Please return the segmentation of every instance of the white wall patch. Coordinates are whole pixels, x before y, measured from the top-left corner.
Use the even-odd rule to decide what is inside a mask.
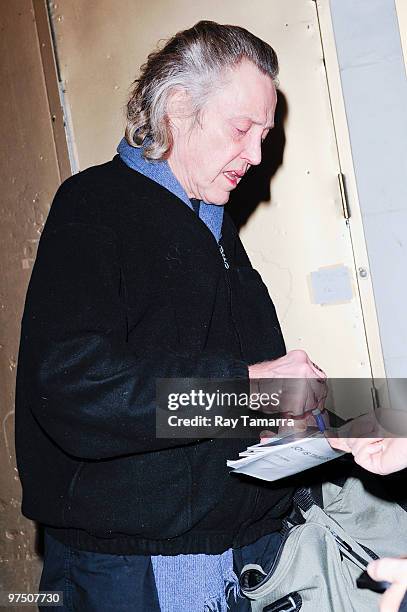
[[[317,271],[311,272],[310,276],[312,297],[315,304],[328,305],[338,304],[350,302],[353,296],[351,277],[349,269],[343,265],[335,265],[319,268]]]

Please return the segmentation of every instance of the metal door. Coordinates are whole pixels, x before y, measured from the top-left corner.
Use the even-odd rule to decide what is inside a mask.
[[[341,173],[333,114],[332,95],[329,91],[318,12],[322,12],[326,22],[329,6],[325,0],[252,0],[249,4],[245,2],[208,0],[204,3],[187,0],[133,0],[85,2],[81,0],[61,0],[50,5],[60,74],[65,95],[69,135],[73,145],[75,171],[110,159],[123,132],[123,110],[130,84],[147,55],[160,40],[203,19],[242,25],[270,43],[278,53],[280,65],[280,81],[279,124],[270,140],[279,150],[265,153],[264,169],[270,173],[271,181],[260,189],[256,179],[263,180],[260,174],[246,177],[250,187],[247,200],[253,192],[260,202],[246,221],[244,210],[240,209],[241,235],[254,265],[261,273],[275,302],[289,349],[304,347],[330,377],[371,377],[373,361],[377,376],[382,375],[382,360],[370,280],[365,282],[363,308],[358,284],[364,273],[359,261],[355,261],[350,222],[343,186],[337,178]],[[354,241],[362,242],[358,252],[364,252],[363,235],[358,219],[358,210],[354,209]],[[333,36],[325,26],[326,45],[333,52]],[[235,193],[242,204],[244,186],[241,193]],[[340,98],[340,87],[333,93]]]

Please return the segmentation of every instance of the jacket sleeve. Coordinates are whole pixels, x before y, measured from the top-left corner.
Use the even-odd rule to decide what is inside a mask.
[[[153,350],[135,357],[130,351],[126,339],[126,317],[120,295],[120,271],[115,234],[109,228],[93,227],[85,223],[69,223],[43,233],[30,283],[23,317],[17,383],[20,396],[24,395],[37,421],[50,438],[66,452],[78,458],[101,459],[193,443],[195,440],[161,439],[156,437],[155,411],[156,379],[176,377],[189,378],[247,378],[247,365],[243,362],[216,355],[203,355],[194,360],[183,355],[162,350]]]

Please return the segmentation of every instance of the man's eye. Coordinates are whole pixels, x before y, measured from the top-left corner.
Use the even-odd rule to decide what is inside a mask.
[[[238,133],[242,135],[246,134],[248,131],[248,129],[242,129],[235,127],[237,128],[235,128]]]

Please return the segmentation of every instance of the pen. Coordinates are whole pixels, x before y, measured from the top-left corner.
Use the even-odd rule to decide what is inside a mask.
[[[315,419],[317,425],[320,432],[325,432],[326,428],[324,420],[320,410],[319,409],[315,409],[311,411]]]

